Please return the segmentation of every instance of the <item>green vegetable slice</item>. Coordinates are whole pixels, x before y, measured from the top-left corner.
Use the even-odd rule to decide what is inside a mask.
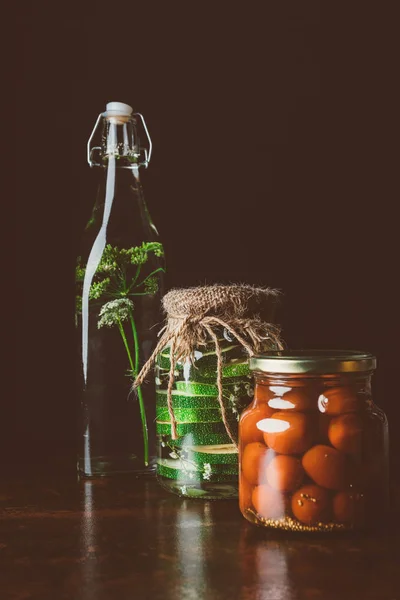
[[[229,464],[234,465],[238,465],[238,449],[232,444],[219,444],[217,445],[198,445],[187,447],[186,449],[189,459],[199,464],[209,463],[210,464],[214,464],[220,466]]]
[[[194,394],[185,393],[178,390],[173,390],[172,395],[173,405],[174,409],[183,408],[218,408],[219,406],[218,398],[215,396],[205,395],[205,396]],[[156,405],[159,407],[167,407],[167,390],[156,390]]]
[[[180,423],[214,422],[221,422],[221,413],[219,409],[201,408],[174,408],[174,414],[177,422]],[[162,407],[156,406],[156,417],[157,421],[171,422],[167,407]]]
[[[160,442],[175,444],[184,449],[185,449],[194,445],[209,445],[228,444],[232,442],[225,430],[223,433],[214,433],[196,432],[180,436],[177,440],[172,440],[170,431],[168,434],[157,434],[161,436]]]
[[[175,384],[177,390],[190,394],[195,395],[199,395],[218,396],[218,389],[217,385],[206,383],[187,381],[176,381]]]
[[[243,359],[235,359],[225,364],[224,365],[222,371],[223,377],[239,377],[246,376],[250,374],[249,364],[247,360],[243,362]]]
[[[226,431],[223,423],[221,421],[217,422],[199,422],[193,423],[191,422],[177,423],[177,434],[180,436],[190,434],[200,434],[223,433]],[[156,421],[156,432],[161,435],[165,434],[167,435],[171,434],[171,424],[167,422]]]
[[[215,349],[207,350],[203,352],[199,350],[195,351],[195,368],[201,372],[204,369],[209,369],[213,364],[216,368],[217,358]],[[170,348],[167,348],[160,353],[157,357],[156,363],[160,368],[169,370],[170,366]],[[223,356],[230,352],[240,348],[238,344],[221,347],[221,352]],[[181,370],[185,367],[182,362],[176,362],[176,369]]]

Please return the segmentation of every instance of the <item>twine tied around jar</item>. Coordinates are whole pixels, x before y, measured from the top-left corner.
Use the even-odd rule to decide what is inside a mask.
[[[171,426],[172,439],[177,439],[177,424],[173,406],[172,391],[177,361],[189,360],[194,365],[194,352],[197,347],[206,345],[212,342],[215,346],[217,361],[217,377],[218,399],[222,419],[228,435],[234,445],[238,446],[229,424],[223,399],[222,371],[223,363],[221,348],[215,329],[221,327],[234,336],[246,351],[250,357],[268,348],[283,349],[279,327],[261,319],[258,312],[269,303],[275,303],[279,294],[277,290],[246,285],[212,285],[199,287],[172,290],[165,295],[162,301],[163,309],[166,314],[166,324],[159,333],[160,339],[152,354],[139,373],[133,385],[134,389],[141,385],[152,368],[160,351],[170,344],[170,366],[167,393],[167,403]]]

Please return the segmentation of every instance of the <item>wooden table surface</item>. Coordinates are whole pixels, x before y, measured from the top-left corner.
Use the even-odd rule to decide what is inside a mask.
[[[399,494],[395,495],[390,528],[381,534],[350,536],[309,536],[269,532],[252,526],[243,519],[234,500],[216,501],[184,500],[169,494],[160,488],[155,480],[126,478],[78,481],[73,474],[53,476],[48,474],[32,480],[25,477],[4,479],[0,487],[0,600],[228,600],[400,600],[400,559]]]

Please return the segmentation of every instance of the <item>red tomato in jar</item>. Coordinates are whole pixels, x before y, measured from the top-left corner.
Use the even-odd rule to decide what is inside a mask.
[[[288,500],[285,495],[265,484],[264,485],[260,485],[254,488],[252,496],[252,502],[255,509],[259,515],[265,519],[280,519],[286,515],[288,507]]]
[[[241,458],[241,472],[248,482],[252,485],[256,485],[265,482],[266,478],[266,469],[270,461],[275,455],[275,453],[267,448],[264,443],[256,442],[252,442],[244,447]]]
[[[279,453],[284,454],[300,454],[309,449],[315,437],[315,422],[311,415],[307,415],[299,412],[280,411],[273,414],[271,418],[260,424],[264,429],[264,439],[267,446]]]
[[[329,520],[331,512],[331,503],[328,491],[316,485],[310,484],[302,487],[293,494],[291,504],[292,512],[296,519],[302,523],[309,525],[314,525],[320,522],[326,522]]]
[[[340,414],[356,412],[362,410],[363,401],[358,397],[356,392],[351,387],[343,386],[342,387],[328,388],[318,397],[318,407],[320,412],[332,415],[338,415]]]
[[[299,487],[305,475],[301,462],[298,458],[288,455],[281,454],[273,458],[269,463],[266,469],[266,475],[267,483],[273,488],[279,491],[286,492],[293,491]]]
[[[273,409],[269,408],[267,404],[262,404],[253,408],[251,407],[247,408],[241,415],[239,427],[239,440],[241,445],[243,446],[251,442],[264,442],[263,436],[263,432],[257,428],[257,423],[263,419],[270,417],[274,413]]]

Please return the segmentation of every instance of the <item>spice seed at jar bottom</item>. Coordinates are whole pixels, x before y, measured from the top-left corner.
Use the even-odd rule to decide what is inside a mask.
[[[267,483],[273,488],[279,491],[286,492],[292,491],[298,488],[301,484],[305,474],[303,468],[299,459],[288,455],[278,455],[271,460],[266,469]]]
[[[318,397],[318,407],[320,412],[332,415],[336,415],[355,412],[359,411],[362,407],[362,402],[358,397],[356,393],[351,387],[344,387],[328,388]]]
[[[359,526],[363,524],[364,520],[364,494],[353,492],[338,492],[333,499],[333,511],[335,519],[339,522],[350,525]]]
[[[328,431],[329,440],[335,448],[345,453],[355,455],[361,455],[362,444],[363,426],[362,419],[356,414],[350,413],[332,418]]]
[[[265,482],[266,478],[266,469],[270,461],[275,455],[275,453],[267,448],[264,443],[254,442],[245,446],[242,456],[241,463],[241,470],[244,476],[250,484],[255,485]]]
[[[291,505],[294,516],[302,523],[310,525],[320,522],[326,522],[330,519],[331,505],[329,492],[319,486],[310,484],[302,487],[293,494]]]
[[[252,502],[255,509],[259,515],[265,519],[278,519],[283,517],[287,511],[288,505],[288,499],[281,493],[264,484],[258,486],[253,490],[252,497]]]
[[[344,454],[337,450],[329,446],[323,445],[316,445],[307,451],[302,458],[302,464],[305,471],[311,479],[320,486],[333,490],[340,490],[344,488],[346,483],[346,459]]]
[[[246,409],[242,414],[240,421],[239,432],[239,439],[242,446],[252,442],[264,442],[263,436],[263,432],[257,428],[257,423],[263,419],[271,417],[271,416],[275,411],[269,408],[267,404],[266,404],[259,407]]]
[[[259,423],[259,427],[264,429],[264,439],[267,446],[279,453],[284,454],[300,454],[309,449],[315,437],[315,424],[312,416],[297,412],[280,411],[273,414],[271,418]]]

